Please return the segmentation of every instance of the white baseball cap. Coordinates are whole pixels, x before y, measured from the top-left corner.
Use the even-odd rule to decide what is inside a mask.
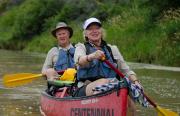
[[[96,18],[93,17],[88,19],[84,22],[83,29],[86,30],[89,25],[93,23],[97,23],[101,28],[101,22]]]

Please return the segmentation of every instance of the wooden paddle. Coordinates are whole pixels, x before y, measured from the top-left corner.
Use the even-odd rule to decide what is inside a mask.
[[[31,82],[39,77],[40,77],[44,76],[42,74],[38,74],[26,73],[19,73],[15,74],[8,74],[3,76],[3,85],[6,87],[14,87],[23,85]],[[64,71],[59,71],[58,74],[63,74]]]
[[[143,93],[148,102],[157,110],[158,114],[158,116],[179,116],[178,113],[172,111],[162,108],[156,104],[155,105],[155,101],[154,103],[145,93]],[[111,68],[121,77],[124,78],[124,75],[116,68],[107,60],[104,58],[101,59]]]

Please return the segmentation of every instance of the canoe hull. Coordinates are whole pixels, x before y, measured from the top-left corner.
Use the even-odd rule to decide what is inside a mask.
[[[127,96],[128,92],[127,88],[122,88],[119,90],[115,90],[108,92],[104,94],[96,95],[87,97],[83,97],[79,98],[78,97],[68,98],[59,98],[50,96],[46,93],[42,93],[40,102],[41,106],[41,113],[45,115],[46,116],[126,116],[127,106]]]

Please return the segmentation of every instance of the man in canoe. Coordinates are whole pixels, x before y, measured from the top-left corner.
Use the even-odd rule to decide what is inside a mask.
[[[54,37],[56,38],[57,42],[57,46],[50,49],[46,57],[46,59],[43,66],[42,70],[42,74],[46,76],[48,80],[53,80],[59,77],[58,73],[57,72],[64,70],[66,70],[68,68],[74,68],[74,53],[75,49],[73,45],[71,44],[70,39],[72,37],[73,33],[73,29],[65,23],[63,22],[59,22],[56,26],[56,28],[51,32]]]
[[[110,61],[110,63],[117,67],[120,71],[122,71],[124,75],[128,75],[130,81],[135,84],[139,86],[141,86],[137,78],[135,73],[131,70],[124,60],[123,57],[117,47],[118,46],[107,44],[104,40],[104,30],[103,30],[101,22],[96,18],[88,18],[84,23],[83,27],[84,31],[83,34],[85,40],[85,44],[79,43],[77,44],[74,56],[75,63],[78,64],[77,70],[78,89],[76,93],[76,96],[89,96],[97,93],[95,92],[97,91],[93,91],[94,88],[99,85],[107,84],[113,80],[117,76],[115,72],[108,66],[103,62],[101,61],[102,57],[104,57]],[[133,116],[134,116],[136,111],[134,103],[130,100],[129,99],[130,106],[132,110]]]

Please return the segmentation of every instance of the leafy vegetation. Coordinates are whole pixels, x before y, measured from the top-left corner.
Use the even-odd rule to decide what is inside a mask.
[[[53,38],[50,32],[55,26],[57,22],[61,21],[65,21],[73,27],[74,31],[74,35],[72,39],[73,43],[83,42],[82,31],[82,25],[84,20],[89,17],[95,17],[99,18],[102,22],[107,34],[106,39],[109,43],[117,45],[122,53],[126,60],[130,61],[152,63],[175,66],[180,66],[180,4],[179,0],[164,0],[163,2],[160,0],[92,0],[86,1],[88,0],[15,0],[16,2],[12,2],[13,0],[0,0],[0,48],[5,49],[20,50],[38,52],[47,52],[51,47],[56,45],[56,39]]]

